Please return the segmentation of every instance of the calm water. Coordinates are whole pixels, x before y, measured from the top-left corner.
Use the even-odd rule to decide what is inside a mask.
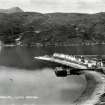
[[[1,99],[0,97],[0,104],[5,105],[13,105],[11,104],[18,105],[28,105],[37,104],[41,105],[45,104],[52,105],[62,105],[60,104],[64,105],[73,104],[73,103],[81,94],[84,90],[86,86],[86,81],[84,77],[82,76],[69,76],[65,78],[60,78],[56,77],[53,71],[52,67],[57,65],[53,64],[47,62],[36,60],[32,57],[37,56],[39,56],[47,54],[52,54],[55,52],[68,54],[77,55],[92,55],[96,54],[101,55],[105,54],[105,46],[99,45],[97,46],[90,46],[68,47],[33,47],[29,48],[23,47],[7,47],[1,48],[0,55],[0,96],[10,96],[13,98],[11,99]],[[28,96],[32,96],[37,97],[33,99],[32,97],[29,99],[25,98]],[[16,99],[13,97],[19,97],[17,96],[22,96],[21,99]]]
[[[0,65],[3,66],[15,67],[29,69],[34,69],[32,70],[39,68],[48,67],[53,65],[47,62],[39,61],[34,59],[34,56],[39,56],[47,54],[53,54],[55,52],[73,55],[97,55],[95,54],[101,55],[105,55],[105,46],[103,45],[98,45],[96,46],[86,46],[70,47],[33,47],[29,48],[23,47],[7,47],[1,48],[0,55]]]

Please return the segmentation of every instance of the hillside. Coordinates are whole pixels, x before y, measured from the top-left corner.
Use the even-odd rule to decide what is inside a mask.
[[[14,13],[10,14],[0,13],[0,40],[5,43],[7,44],[16,43],[16,40],[17,38],[19,43],[20,41],[22,45],[33,45],[37,43],[46,44],[48,45],[53,44],[72,44],[90,43],[94,43],[99,42],[97,43],[105,42],[105,13],[89,14],[71,13],[54,13],[44,14],[33,12],[21,12],[17,13]]]

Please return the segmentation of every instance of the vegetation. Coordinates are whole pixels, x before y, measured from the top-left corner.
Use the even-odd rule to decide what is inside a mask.
[[[20,41],[22,45],[34,45],[39,43],[42,44],[50,45],[51,44],[73,44],[92,43],[100,43],[105,42],[105,13],[88,14],[72,13],[56,13],[44,14],[32,12],[17,12],[13,13],[0,13],[0,40],[5,44],[17,44],[16,39],[20,38],[19,39],[18,42]]]

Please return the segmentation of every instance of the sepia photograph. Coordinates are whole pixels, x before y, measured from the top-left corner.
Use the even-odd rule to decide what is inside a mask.
[[[0,0],[0,105],[105,105],[105,0]]]

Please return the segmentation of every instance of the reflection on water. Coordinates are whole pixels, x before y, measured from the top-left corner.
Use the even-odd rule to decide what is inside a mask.
[[[52,70],[48,69],[44,69],[40,71],[39,70],[35,71],[27,71],[23,70],[21,71],[18,69],[12,68],[0,67],[0,96],[13,96],[11,97],[20,96],[25,96],[23,97],[30,96],[34,96],[39,98],[33,99],[0,99],[0,105],[9,105],[15,103],[15,105],[30,104],[44,105],[43,104],[53,105],[57,104],[58,105],[69,105],[73,103],[81,94],[85,88],[86,84],[86,83],[85,79],[80,76],[73,76],[65,78],[57,78]]]

